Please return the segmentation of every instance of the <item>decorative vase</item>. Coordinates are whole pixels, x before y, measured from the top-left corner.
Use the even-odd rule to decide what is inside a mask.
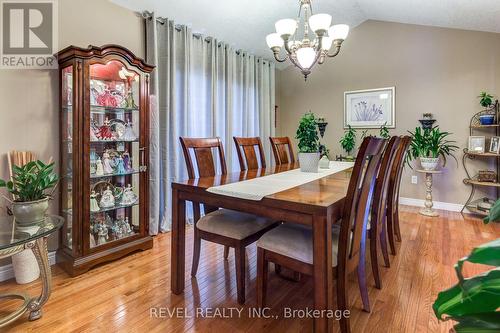
[[[46,212],[49,206],[49,197],[46,197],[39,200],[27,202],[13,202],[11,209],[17,223],[21,225],[30,225],[44,220]]]
[[[319,162],[320,158],[320,154],[321,153],[318,152],[314,153],[299,153],[299,160],[300,168],[302,172],[318,172]]]
[[[329,168],[329,164],[330,162],[327,156],[325,155],[320,159],[319,164],[319,168],[323,169],[327,169]]]
[[[437,169],[439,162],[439,157],[435,158],[427,157],[419,157],[420,163],[423,169],[427,171],[432,171]]]
[[[494,120],[495,116],[492,114],[484,114],[479,116],[480,124],[483,125],[492,125],[494,124]]]
[[[328,122],[318,122],[317,124],[319,131],[320,134],[323,139],[325,133],[326,127],[328,124]]]

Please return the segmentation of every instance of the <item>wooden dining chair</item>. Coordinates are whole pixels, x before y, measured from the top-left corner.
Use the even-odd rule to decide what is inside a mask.
[[[204,209],[205,215],[201,218],[201,208],[199,203],[193,202],[194,227],[193,258],[191,275],[195,278],[199,263],[202,239],[208,241],[223,245],[225,249],[224,254],[226,260],[229,247],[235,248],[235,262],[237,286],[237,299],[240,304],[245,303],[245,247],[253,243],[266,232],[277,226],[276,222],[268,219],[245,213],[205,206]],[[216,168],[213,155],[213,149],[217,150],[222,175],[227,174],[227,168],[224,155],[224,150],[220,138],[187,138],[181,137],[180,139],[186,163],[189,179],[200,177],[212,177],[216,175]],[[191,156],[191,152],[194,152],[194,162]],[[198,175],[195,174],[195,163]]]
[[[295,159],[291,141],[289,137],[269,137],[276,165],[291,163],[295,163]]]
[[[373,194],[372,194],[381,160],[382,152],[386,140],[367,136],[363,141],[359,150],[350,180],[340,223],[340,227],[332,227],[332,263],[333,274],[337,282],[337,294],[338,310],[343,311],[348,309],[346,279],[347,274],[357,271],[358,281],[364,305],[368,300],[368,295],[366,287],[365,261],[367,226]],[[273,262],[307,275],[313,275],[314,267],[313,259],[312,228],[297,224],[285,223],[263,235],[257,242],[257,307],[264,307],[267,283],[268,263]],[[344,322],[341,326],[349,330],[348,318],[343,318]]]
[[[256,169],[261,168],[266,168],[266,164],[264,152],[262,144],[260,137],[233,137],[235,144],[239,162],[241,171]],[[258,154],[259,158],[257,158],[256,149],[260,153]]]
[[[390,267],[387,243],[387,198],[389,190],[390,175],[395,159],[395,155],[402,141],[401,137],[394,136],[389,139],[384,152],[375,185],[373,196],[373,200],[371,213],[371,217],[368,229],[370,242],[370,258],[373,275],[375,281],[375,285],[378,289],[382,289],[382,284],[379,271],[378,256],[378,252],[379,244],[384,260],[385,267]]]
[[[404,167],[406,155],[411,142],[411,136],[404,136],[401,140],[402,142],[398,150],[395,155],[395,161],[392,168],[389,181],[389,189],[387,205],[387,234],[392,255],[396,255],[395,237],[397,241],[401,241],[400,225],[399,220],[399,192],[402,174]]]

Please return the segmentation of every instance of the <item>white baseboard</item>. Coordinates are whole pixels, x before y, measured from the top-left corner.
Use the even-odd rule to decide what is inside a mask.
[[[7,264],[9,265],[0,266],[0,282],[8,280],[14,278],[14,272],[12,264]],[[56,261],[56,251],[53,251],[48,254],[50,265],[54,265]]]
[[[435,201],[433,201],[433,208],[438,209],[456,212],[460,212],[462,210],[463,206],[462,204],[450,203]],[[399,199],[399,203],[403,205],[413,206],[420,207],[424,207],[424,204],[425,200],[421,199],[408,198],[404,197],[400,197]]]

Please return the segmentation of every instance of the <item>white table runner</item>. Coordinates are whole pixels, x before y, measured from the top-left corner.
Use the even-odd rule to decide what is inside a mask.
[[[252,179],[234,183],[218,186],[208,188],[207,191],[212,193],[234,197],[243,199],[259,201],[266,196],[286,190],[321,178],[350,168],[354,166],[353,162],[330,161],[329,169],[320,169],[318,173],[301,172],[300,169],[296,169]]]

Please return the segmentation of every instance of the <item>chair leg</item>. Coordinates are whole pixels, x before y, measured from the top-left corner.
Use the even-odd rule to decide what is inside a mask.
[[[365,250],[363,247],[361,248],[360,259],[357,269],[358,283],[362,300],[363,306],[363,310],[367,312],[370,312],[370,307],[368,293],[366,278],[366,268],[365,257],[364,252],[365,254]]]
[[[394,216],[394,232],[396,236],[396,240],[399,242],[401,242],[402,238],[401,237],[399,219],[399,211],[398,206],[400,205],[396,205]]]
[[[395,231],[394,230],[394,214],[392,211],[392,209],[388,208],[389,215],[388,213],[387,218],[387,233],[390,247],[392,256],[397,254],[396,249],[394,235]]]
[[[200,255],[201,247],[201,239],[198,233],[198,230],[196,226],[194,226],[194,231],[193,250],[192,265],[191,276],[194,277],[196,276],[199,264]]]
[[[374,235],[370,234],[370,258],[373,276],[375,281],[375,285],[377,289],[381,289],[382,285],[379,272],[378,262],[377,243],[377,239],[376,235]]]
[[[350,321],[349,316],[342,315],[349,309],[348,302],[348,296],[346,283],[347,281],[346,274],[344,269],[339,270],[337,277],[337,308],[341,314],[340,325],[342,333],[350,333]]]
[[[390,262],[388,253],[387,242],[387,230],[385,220],[382,227],[382,231],[380,235],[380,245],[384,261],[385,266],[389,268],[390,266]]]
[[[258,247],[257,250],[257,304],[257,308],[263,308],[266,302],[265,301],[267,290],[268,267],[269,265],[265,258],[265,250]],[[280,266],[275,264],[275,270]]]
[[[245,246],[236,246],[235,249],[235,267],[236,271],[237,289],[237,298],[239,304],[245,304]]]
[[[229,252],[229,246],[224,245],[224,259],[227,260],[228,260]]]

